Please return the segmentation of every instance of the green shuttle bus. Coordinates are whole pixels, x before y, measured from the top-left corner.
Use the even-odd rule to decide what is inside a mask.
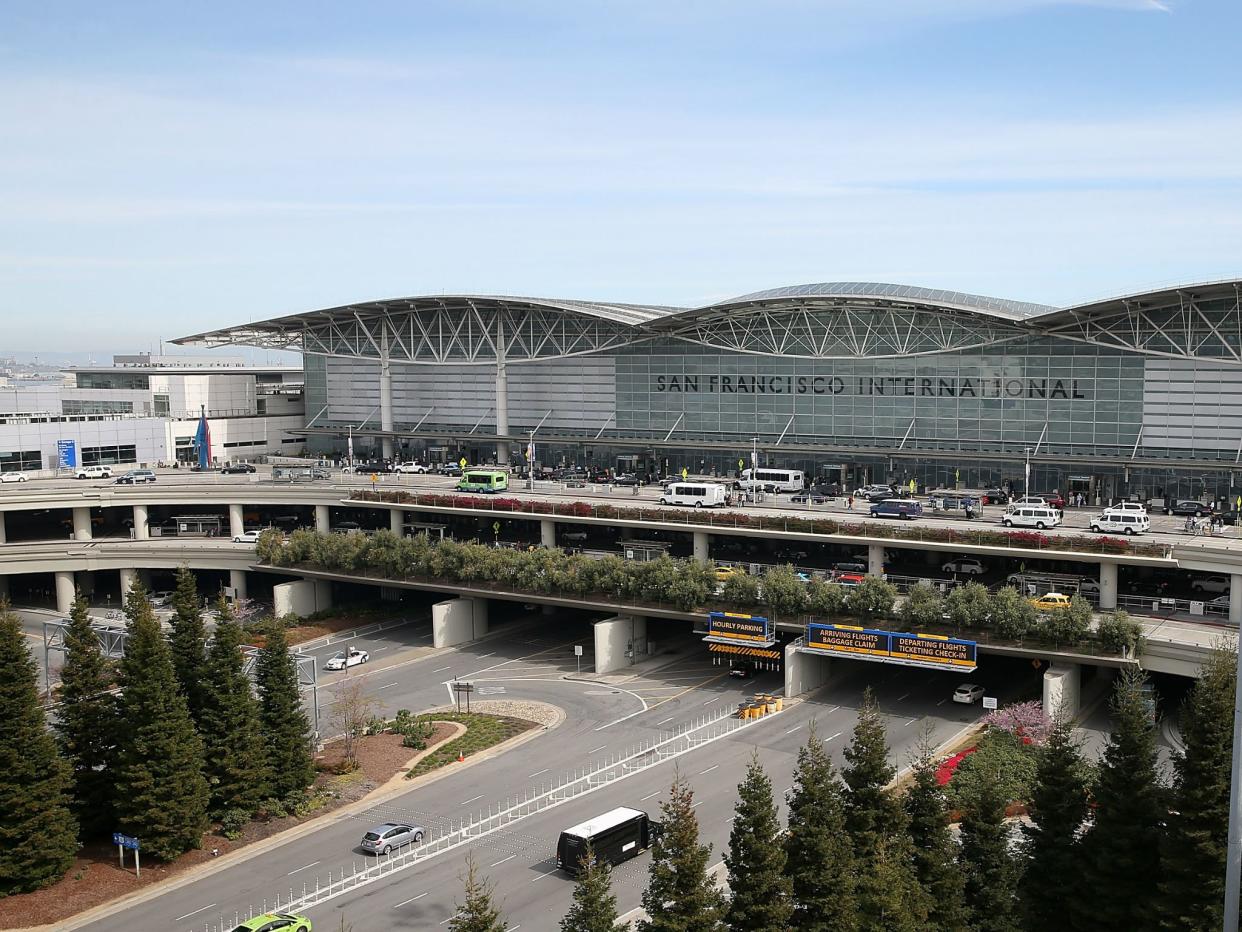
[[[508,475],[505,471],[495,470],[467,470],[463,474],[456,487],[456,491],[485,493],[505,491],[508,487]]]

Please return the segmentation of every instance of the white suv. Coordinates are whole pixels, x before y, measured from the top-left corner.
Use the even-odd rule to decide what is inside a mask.
[[[108,479],[112,478],[112,472],[110,466],[79,466],[75,473],[75,479]]]
[[[428,466],[416,462],[400,463],[394,467],[394,472],[400,473],[423,474],[428,473],[430,470]]]
[[[1144,503],[1136,501],[1119,502],[1104,509],[1103,515],[1108,516],[1114,514],[1139,514],[1145,516],[1148,514],[1147,508]]]

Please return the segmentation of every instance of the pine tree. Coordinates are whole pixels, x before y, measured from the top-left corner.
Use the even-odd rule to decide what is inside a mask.
[[[725,919],[727,927],[734,932],[786,932],[792,911],[790,879],[785,875],[786,856],[781,843],[781,828],[770,780],[762,768],[756,751],[738,788],[739,796],[730,833],[729,849],[724,858],[728,870],[731,895]]]
[[[926,895],[920,888],[913,867],[909,841],[901,836],[880,837],[876,842],[868,869],[860,876],[858,886],[858,927],[866,932],[927,932],[929,907]]]
[[[466,857],[466,873],[463,878],[465,901],[456,905],[457,911],[448,924],[449,932],[504,932],[506,925],[493,900],[493,885],[488,881],[479,877],[477,865],[472,854]]]
[[[930,901],[928,929],[955,930],[965,927],[967,913],[964,901],[964,878],[956,859],[958,849],[949,832],[949,819],[945,797],[936,779],[936,768],[930,736],[925,733],[918,747],[912,770],[913,783],[903,799],[913,848],[915,875]]]
[[[1154,928],[1159,899],[1161,823],[1167,813],[1156,769],[1155,724],[1142,690],[1144,680],[1141,671],[1124,671],[1118,678],[1111,704],[1113,727],[1103,755],[1094,792],[1096,807],[1092,826],[1084,838],[1083,874],[1091,897],[1089,922],[1095,928],[1140,930]]]
[[[1177,930],[1214,930],[1222,928],[1231,771],[1233,707],[1236,684],[1237,653],[1230,649],[1215,649],[1203,665],[1200,674],[1183,708],[1180,723],[1185,752],[1175,759],[1174,801],[1163,860],[1162,927]]]
[[[583,866],[577,877],[571,908],[561,922],[561,932],[626,932],[629,928],[628,922],[624,927],[617,928],[617,900],[611,889],[611,870],[608,862],[597,859],[589,843],[583,857]]]
[[[37,889],[58,879],[72,865],[77,848],[77,825],[70,807],[71,773],[48,729],[38,691],[38,669],[32,658],[18,617],[10,611],[6,601],[0,601],[0,716],[0,896]]]
[[[1004,820],[1005,799],[997,783],[988,782],[981,787],[976,798],[970,801],[961,824],[961,858],[965,882],[965,896],[970,918],[969,927],[977,932],[1017,932],[1020,928],[1016,899],[1018,878],[1017,869],[1009,848],[1009,830]]]
[[[253,813],[267,794],[269,779],[267,771],[267,754],[259,724],[259,708],[243,666],[242,633],[222,595],[216,606],[217,622],[207,659],[206,680],[202,700],[200,731],[204,746],[207,776],[211,795],[211,811],[218,817],[231,808]]]
[[[171,619],[170,645],[177,683],[185,699],[193,721],[198,725],[201,721],[204,691],[207,681],[206,658],[206,632],[202,617],[196,578],[187,565],[183,564],[177,569],[176,586],[172,597],[173,615]]]
[[[170,651],[143,587],[136,582],[126,597],[125,610],[129,620],[126,652],[120,667],[121,692],[117,751],[115,769],[117,826],[127,834],[139,837],[143,850],[165,861],[199,845],[207,824],[208,787],[203,772],[203,748],[189,714],[184,696],[178,690]]]
[[[895,769],[889,761],[886,729],[871,688],[867,686],[850,745],[844,751],[846,764],[841,773],[850,792],[846,797],[846,824],[858,857],[867,861],[879,838],[897,834],[899,829],[904,828],[900,806],[886,787],[895,776]],[[861,863],[858,870],[865,872],[868,865]]]
[[[273,797],[282,798],[292,793],[304,791],[314,781],[314,770],[311,752],[310,726],[301,700],[295,663],[290,655],[283,626],[274,621],[256,663],[256,679],[260,700],[260,727],[271,765],[270,792]]]
[[[102,652],[96,635],[92,628],[86,600],[78,592],[70,613],[70,622],[64,634],[65,648],[55,725],[62,751],[71,768],[73,809],[81,827],[82,838],[89,838],[109,831],[113,828],[112,799],[112,780],[109,771],[115,744],[116,700],[110,692],[112,668]]]
[[[824,746],[812,724],[807,742],[799,751],[792,787],[788,795],[788,828],[784,843],[794,905],[789,927],[793,932],[853,932],[857,927],[855,891],[857,883],[853,847],[845,826],[843,790]]]
[[[700,844],[697,819],[693,810],[693,791],[678,772],[670,789],[669,798],[661,803],[663,829],[652,850],[648,884],[641,901],[648,917],[637,925],[639,932],[720,932],[724,898],[707,874],[707,865],[712,846]]]
[[[1078,889],[1082,868],[1082,853],[1078,835],[1088,812],[1088,775],[1078,746],[1073,738],[1072,722],[1065,718],[1057,721],[1040,752],[1039,761],[1028,807],[1031,825],[1023,827],[1025,841],[1022,873],[1019,887],[1026,927],[1031,932],[1061,932],[1066,926],[1066,913],[1082,900],[1072,892]]]

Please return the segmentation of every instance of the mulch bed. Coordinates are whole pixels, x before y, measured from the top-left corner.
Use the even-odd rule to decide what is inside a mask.
[[[318,775],[315,787],[335,794],[305,819],[294,816],[250,823],[234,841],[210,832],[204,837],[202,849],[189,851],[171,863],[143,860],[141,878],[135,877],[132,853],[126,853],[126,868],[121,870],[115,846],[96,842],[81,848],[73,866],[59,882],[32,893],[0,899],[0,929],[16,929],[53,924],[113,899],[163,881],[212,858],[213,847],[221,856],[358,800],[402,771],[418,751],[402,746],[401,735],[383,734],[358,739],[359,770],[342,776],[329,772],[340,760],[339,743],[328,746],[317,762],[325,771]],[[436,723],[428,748],[452,735],[454,730],[446,723]]]

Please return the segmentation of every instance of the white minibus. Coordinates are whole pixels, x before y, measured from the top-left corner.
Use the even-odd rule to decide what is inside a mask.
[[[734,487],[740,489],[755,489],[774,492],[795,492],[805,489],[805,477],[803,471],[786,469],[760,468],[754,471],[748,468],[743,470]]]
[[[1058,526],[1061,522],[1060,513],[1054,508],[1046,504],[1033,504],[1024,503],[1010,506],[1003,516],[1002,522],[1005,527],[1033,527],[1041,530]]]
[[[707,483],[675,482],[669,485],[666,491],[659,498],[660,504],[700,507],[723,507],[726,503],[727,493],[725,487],[719,484]]]

